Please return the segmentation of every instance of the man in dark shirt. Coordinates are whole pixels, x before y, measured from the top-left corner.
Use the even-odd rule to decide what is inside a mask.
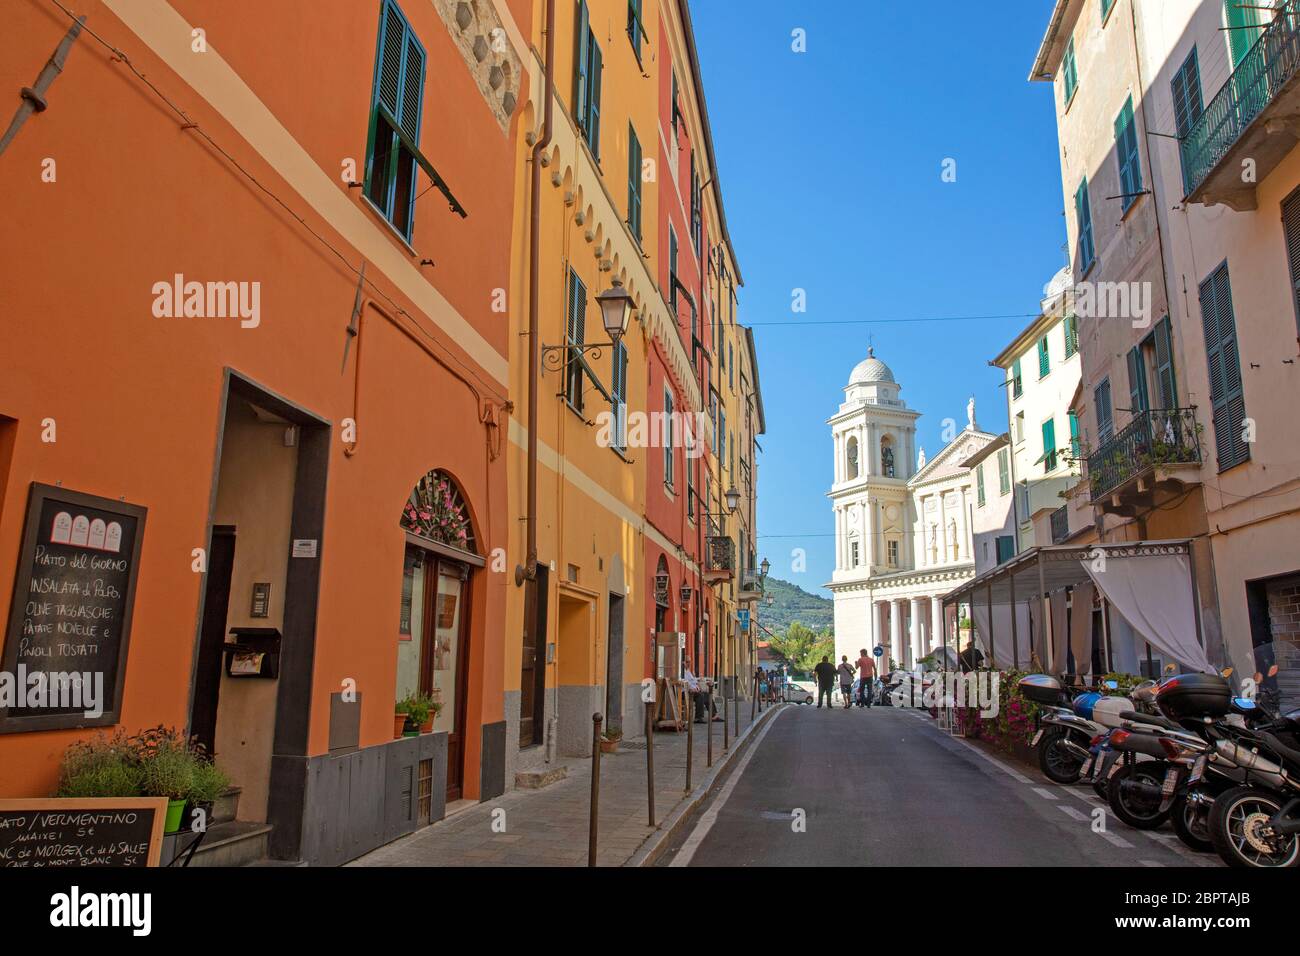
[[[836,667],[830,663],[828,656],[823,656],[822,660],[814,669],[818,684],[819,693],[817,707],[821,707],[824,698],[828,708],[833,707],[833,690],[836,674]]]

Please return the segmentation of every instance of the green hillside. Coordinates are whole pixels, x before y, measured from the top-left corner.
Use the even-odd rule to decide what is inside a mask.
[[[765,583],[766,593],[775,597],[770,607],[764,599],[759,608],[757,616],[762,625],[777,634],[781,634],[793,621],[799,621],[814,631],[833,630],[833,601],[807,592],[795,585],[769,576]]]

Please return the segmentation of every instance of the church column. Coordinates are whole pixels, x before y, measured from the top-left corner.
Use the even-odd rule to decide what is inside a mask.
[[[903,600],[895,599],[890,602],[890,633],[891,649],[894,659],[900,668],[906,666],[906,657],[902,633]]]
[[[844,558],[845,536],[844,530],[843,509],[838,504],[835,508],[835,519],[836,539],[835,543],[836,559],[836,570],[842,570],[845,565]]]
[[[866,458],[868,475],[875,476],[881,474],[881,465],[879,459],[878,434],[876,422],[869,422],[867,426],[868,444]]]
[[[930,640],[931,648],[938,647],[944,643],[944,621],[942,600],[939,596],[930,596],[930,618],[932,625]]]
[[[922,598],[912,598],[910,610],[911,614],[910,626],[910,634],[913,666],[926,655],[923,644],[922,631]]]
[[[843,448],[842,433],[836,433],[833,435],[834,455],[834,460],[833,479],[834,483],[838,483],[843,480]]]

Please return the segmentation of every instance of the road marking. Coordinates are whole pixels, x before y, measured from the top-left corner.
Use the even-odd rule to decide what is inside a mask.
[[[1077,809],[1067,804],[1057,804],[1058,808],[1068,816],[1078,821],[1087,821],[1089,817]]]
[[[1033,790],[1045,799],[1054,800],[1058,799],[1058,795],[1050,790],[1042,787],[1034,787]]]
[[[721,811],[746,769],[749,762],[757,751],[767,733],[780,717],[779,713],[776,718],[770,719],[752,742],[749,748],[693,831],[683,844],[668,866],[673,867],[683,867],[688,866],[695,853],[716,822]]]
[[[1152,860],[1140,860],[1139,862],[1142,866],[1157,868],[1163,868],[1165,864]]]

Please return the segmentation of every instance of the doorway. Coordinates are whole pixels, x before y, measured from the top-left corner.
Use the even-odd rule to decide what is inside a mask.
[[[611,730],[623,730],[624,612],[624,596],[615,594],[609,594],[606,676],[606,726]]]
[[[403,587],[403,611],[399,636],[396,693],[397,701],[416,694],[431,697],[438,709],[433,721],[433,732],[446,732],[448,741],[446,797],[449,803],[463,796],[466,711],[469,653],[469,597],[470,567],[408,542],[405,553]]]
[[[536,577],[525,584],[525,605],[521,663],[519,748],[524,748],[542,744],[544,731],[545,673],[547,634],[549,568],[540,562],[536,569]]]
[[[208,570],[205,586],[201,627],[190,724],[190,735],[210,757],[216,758],[216,739],[217,713],[220,695],[222,657],[229,609],[230,588],[235,555],[236,529],[231,524],[213,527],[208,556]]]

